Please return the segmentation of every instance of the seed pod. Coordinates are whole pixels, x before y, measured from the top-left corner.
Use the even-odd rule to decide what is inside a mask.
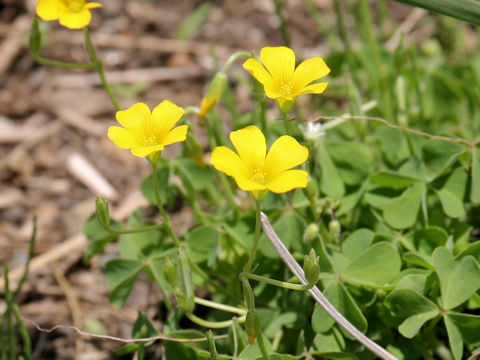
[[[309,243],[315,239],[318,236],[319,232],[319,226],[315,223],[310,223],[305,229],[303,237],[304,241],[304,242]]]
[[[182,248],[178,248],[177,276],[178,280],[178,290],[177,299],[181,308],[187,313],[192,313],[195,307],[194,296],[193,288],[191,280],[191,271],[189,266],[187,257]]]

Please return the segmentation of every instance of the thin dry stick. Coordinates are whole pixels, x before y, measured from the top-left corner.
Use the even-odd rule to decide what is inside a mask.
[[[459,138],[454,138],[443,136],[433,135],[422,131],[401,126],[392,124],[382,118],[377,117],[359,116],[319,116],[314,119],[308,121],[311,122],[317,122],[321,120],[332,120],[332,121],[322,126],[322,130],[329,130],[349,120],[362,120],[375,121],[380,122],[391,128],[404,131],[421,136],[427,137],[433,139],[457,143],[461,143],[466,145],[473,149],[478,141],[470,141],[465,139]]]
[[[343,316],[328,300],[318,288],[314,285],[309,291],[312,296],[333,319],[356,339],[371,351],[379,357],[385,360],[399,360],[395,356],[369,338],[360,331]],[[278,254],[287,266],[294,274],[299,279],[302,284],[307,285],[308,281],[306,280],[304,272],[302,268],[297,262],[292,255],[281,241],[273,229],[267,216],[262,212],[261,217],[262,227],[265,234]]]
[[[159,340],[177,342],[183,343],[196,342],[205,342],[209,340],[206,337],[202,338],[182,339],[180,338],[175,338],[164,335],[160,335],[152,337],[144,338],[122,338],[106,335],[100,335],[86,332],[79,329],[74,326],[56,325],[48,329],[40,327],[37,323],[29,319],[22,317],[22,319],[31,323],[36,329],[38,331],[46,333],[50,333],[59,329],[66,330],[72,330],[76,333],[82,336],[100,339],[115,341],[123,343],[128,343],[143,342]],[[228,337],[228,335],[219,335],[214,337],[214,339],[224,339]]]
[[[480,358],[480,351],[479,351],[475,353],[470,356],[467,360],[476,360]]]
[[[77,328],[82,327],[83,319],[81,308],[76,295],[70,284],[64,274],[59,270],[55,264],[53,264],[53,272],[57,282],[64,293],[65,297],[73,319],[73,323]],[[80,359],[80,355],[82,354],[84,348],[84,344],[82,338],[77,337],[79,338],[75,338],[75,359]]]

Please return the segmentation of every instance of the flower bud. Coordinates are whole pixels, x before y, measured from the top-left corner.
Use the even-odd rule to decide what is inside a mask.
[[[329,222],[328,226],[330,234],[335,238],[339,236],[341,231],[341,227],[340,223],[337,219],[333,219]]]
[[[253,309],[247,313],[245,323],[245,329],[248,339],[249,344],[252,345],[254,342],[260,328],[258,315],[255,309]]]
[[[305,276],[309,284],[309,285],[313,285],[317,283],[319,279],[320,269],[318,262],[318,258],[314,249],[312,248],[310,251],[309,255],[306,255],[304,259],[304,264],[303,268],[305,273]]]
[[[199,116],[201,118],[205,117],[208,113],[219,100],[222,96],[225,90],[228,80],[227,76],[224,72],[220,71],[214,77],[211,82],[205,95],[202,100],[200,107],[200,111]]]
[[[318,186],[316,181],[310,176],[309,175],[307,185],[305,189],[305,192],[308,198],[311,202],[318,196]]]
[[[319,232],[319,226],[315,223],[310,223],[305,229],[303,237],[304,241],[308,243],[312,241],[318,236]]]
[[[96,214],[98,221],[103,228],[107,228],[109,225],[111,220],[109,214],[108,204],[106,200],[102,197],[99,194],[96,199]]]

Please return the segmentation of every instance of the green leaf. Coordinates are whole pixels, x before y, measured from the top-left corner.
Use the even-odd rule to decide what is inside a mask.
[[[423,194],[425,187],[424,183],[417,183],[403,192],[400,196],[393,199],[385,206],[383,213],[386,223],[396,229],[405,229],[414,225],[417,219],[418,212],[419,212]]]
[[[410,269],[415,271],[415,273],[408,273],[400,279],[395,289],[402,289],[404,288],[413,290],[423,295],[426,291],[428,278],[432,273],[431,271],[418,269]]]
[[[366,203],[371,206],[378,209],[383,210],[391,200],[399,195],[398,191],[394,190],[390,188],[377,188],[365,193],[363,198]]]
[[[318,159],[322,170],[322,174],[320,182],[320,190],[327,195],[336,198],[340,198],[344,195],[345,191],[344,184],[338,173],[330,156],[324,146],[321,144],[319,144]]]
[[[282,327],[296,322],[299,316],[297,312],[289,311],[278,315],[274,317],[272,321],[269,322],[267,326],[263,332],[266,336],[272,337],[278,332],[282,330]]]
[[[253,345],[249,345],[246,347],[244,349],[239,355],[239,359],[246,360],[254,360],[263,359],[263,358],[262,354],[258,345],[258,341],[254,341],[256,342]],[[272,352],[272,347],[270,342],[267,337],[264,336],[263,338],[265,345],[265,346],[267,353],[271,354]]]
[[[196,191],[202,191],[206,189],[213,184],[213,172],[211,167],[207,166],[203,168],[198,166],[196,162],[192,159],[188,158],[179,158],[175,163],[176,168],[183,181],[185,181]]]
[[[473,204],[480,204],[480,150],[476,147],[472,152],[471,175],[471,180],[470,199]]]
[[[450,16],[473,24],[480,25],[480,6],[477,1],[473,0],[395,0],[398,2],[404,3],[409,5],[423,8],[433,12]]]
[[[345,349],[345,341],[343,337],[339,331],[333,328],[327,332],[321,333],[317,333],[313,339],[314,351],[316,353],[322,354],[329,353],[336,353],[340,352]]]
[[[479,264],[480,262],[480,241],[476,241],[476,242],[470,244],[466,247],[458,254],[456,255],[455,259],[460,259],[466,256],[470,255],[474,257]]]
[[[419,293],[411,289],[405,289],[397,289],[390,293],[385,299],[385,306],[390,309],[394,316],[404,320],[399,327],[399,332],[404,336],[408,338],[413,338],[419,331],[423,324],[439,315],[440,311],[434,303]]]
[[[341,275],[343,280],[356,284],[378,287],[384,286],[388,284],[396,277],[400,270],[401,264],[401,260],[397,250],[392,244],[385,242],[379,242],[370,247],[359,255],[343,270]]]
[[[132,336],[135,338],[140,338],[153,337],[159,335],[159,333],[151,323],[147,317],[141,312],[138,312],[138,315],[132,329]],[[147,346],[154,342],[152,341],[146,343]]]
[[[219,234],[217,230],[212,227],[207,225],[203,225],[190,231],[186,234],[187,249],[187,253],[190,259],[197,263],[206,262],[209,267],[213,266],[217,256],[217,250],[219,243]]]
[[[468,300],[480,287],[480,270],[478,264],[472,256],[466,256],[459,260],[455,261],[450,251],[444,247],[440,247],[435,250],[433,254],[434,265],[440,281],[441,292],[443,308],[448,309],[452,309]]]
[[[107,284],[111,292],[109,299],[112,306],[119,308],[122,307],[128,296],[129,296],[138,276],[143,268],[143,263],[137,260],[119,259],[114,259],[107,262],[106,267],[106,274]]]
[[[175,34],[175,38],[179,40],[183,40],[187,41],[192,39],[200,26],[206,19],[210,12],[214,6],[211,2],[207,1],[202,4],[195,9],[192,13],[185,17],[178,27]]]
[[[196,360],[201,360],[201,357],[197,355],[197,352],[193,348],[178,342],[170,341],[166,341],[163,345],[164,349],[163,360],[177,360],[181,359]]]
[[[327,143],[326,146],[327,150],[336,166],[338,173],[346,185],[356,185],[362,183],[370,174],[373,170],[373,157],[371,151],[367,145],[361,143],[351,142],[341,142],[337,143]]]
[[[365,332],[367,328],[367,321],[353,298],[343,284],[338,282],[333,282],[324,290],[324,294],[336,309],[341,313],[358,329],[363,332]],[[333,319],[320,305],[316,304],[312,317],[312,327],[315,332],[320,333],[325,333],[330,331],[335,322]]]
[[[397,189],[402,189],[411,185],[418,182],[423,181],[423,179],[405,175],[399,173],[393,172],[389,172],[383,171],[385,172],[380,172],[370,175],[370,183],[377,186],[390,188]]]
[[[426,169],[428,178],[432,180],[442,174],[465,150],[465,146],[455,143],[438,140],[434,139],[430,139],[425,142],[422,149],[422,154]]]
[[[468,178],[467,173],[461,168],[457,168],[449,175],[447,180],[443,186],[439,189],[434,187],[436,192],[440,199],[443,210],[448,217],[456,218],[465,215],[465,210],[463,204]]]
[[[342,255],[351,260],[352,260],[369,247],[373,240],[375,234],[371,230],[367,229],[358,229],[349,235],[344,242],[342,248]]]
[[[458,332],[461,336],[463,342],[475,348],[480,347],[480,338],[479,334],[480,324],[480,315],[464,314],[456,312],[451,311],[447,311],[445,318],[446,325],[448,321],[447,329],[448,331],[448,326],[455,327]]]
[[[394,165],[409,156],[409,152],[407,143],[403,134],[399,131],[386,126],[380,126],[375,130],[374,135],[380,143],[381,148],[388,161]]]

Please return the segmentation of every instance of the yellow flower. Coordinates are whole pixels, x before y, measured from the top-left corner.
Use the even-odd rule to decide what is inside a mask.
[[[183,125],[173,128],[173,127],[183,115],[184,111],[182,108],[167,100],[164,100],[151,111],[145,103],[136,103],[126,110],[116,112],[116,120],[124,127],[111,126],[108,131],[108,136],[118,147],[126,149],[131,149],[132,154],[139,157],[143,157],[148,156],[150,160],[154,159],[154,155],[162,151],[166,145],[185,140],[187,135],[188,125]]]
[[[327,86],[328,82],[312,83],[312,82],[327,75],[330,71],[324,60],[319,57],[308,59],[300,63],[295,69],[295,53],[289,48],[283,47],[265,47],[261,49],[260,58],[263,64],[252,57],[244,62],[243,67],[263,85],[266,95],[271,98],[275,99],[281,111],[285,113],[289,111],[293,105],[297,97],[302,94],[311,93],[318,94],[323,92]]]
[[[256,200],[261,200],[269,190],[275,193],[283,193],[293,189],[307,187],[308,173],[303,170],[290,170],[305,162],[308,157],[308,149],[297,142],[293,137],[286,135],[282,136],[275,141],[267,153],[265,136],[257,126],[249,126],[230,133],[230,139],[238,153],[224,146],[216,147],[212,153],[211,162],[215,168],[234,178],[238,186],[243,190],[251,192]]]
[[[43,20],[48,21],[58,20],[61,25],[71,29],[80,29],[86,26],[90,23],[91,17],[90,9],[97,8],[103,6],[99,3],[93,2],[89,3],[85,3],[85,0],[38,0],[36,11],[37,15]]]

